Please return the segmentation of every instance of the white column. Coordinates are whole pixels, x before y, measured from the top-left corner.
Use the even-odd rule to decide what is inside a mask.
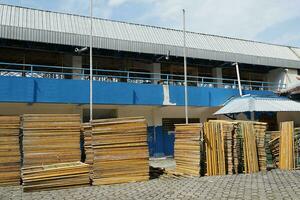
[[[212,71],[213,78],[223,79],[222,78],[222,68],[216,67],[217,68],[213,68]],[[219,88],[222,87],[222,80],[215,80],[215,83],[217,83],[217,87]]]

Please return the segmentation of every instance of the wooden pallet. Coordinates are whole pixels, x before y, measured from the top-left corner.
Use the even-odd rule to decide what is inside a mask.
[[[147,124],[145,119],[140,117],[136,118],[121,118],[98,120],[92,120],[92,147],[94,155],[93,169],[93,173],[92,177],[93,181],[93,185],[113,184],[140,181],[144,181],[149,179],[149,158],[147,142]]]
[[[26,167],[44,165],[59,163],[69,162],[80,161],[81,157],[80,142],[80,132],[81,124],[80,115],[74,114],[24,114],[22,117],[22,139],[23,167]]]
[[[64,163],[48,165],[37,166],[22,168],[23,192],[29,192],[45,190],[49,190],[67,188],[75,187],[80,186],[89,185],[90,180],[89,179],[89,165],[79,162],[72,162],[68,163]]]
[[[200,168],[201,162],[200,164],[201,158],[201,137],[203,133],[202,124],[198,123],[194,123],[190,124],[175,124],[175,139],[174,152],[174,156],[176,163],[176,172],[181,173],[186,175],[199,176],[200,174],[201,166]]]
[[[0,186],[7,185],[20,185],[20,162],[21,158],[20,155],[19,140],[20,116],[0,116]]]

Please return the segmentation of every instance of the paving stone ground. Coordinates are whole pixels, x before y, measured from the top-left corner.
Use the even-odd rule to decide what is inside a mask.
[[[94,186],[68,189],[27,193],[22,193],[21,187],[0,187],[0,200],[7,200],[75,200],[92,199],[107,200],[155,200],[174,199],[178,200],[215,199],[282,199],[300,199],[300,171],[287,171],[274,170],[267,172],[262,172],[249,175],[244,174],[206,177],[191,177],[169,178],[164,177],[159,179],[155,179],[145,182],[133,183],[105,186]]]

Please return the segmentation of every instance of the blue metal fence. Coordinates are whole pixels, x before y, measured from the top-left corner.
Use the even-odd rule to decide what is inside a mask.
[[[72,79],[89,80],[89,68],[64,67],[60,66],[35,65],[31,64],[23,64],[0,62],[0,76],[30,77],[37,78],[67,79]],[[115,70],[97,69],[93,69],[93,80],[107,82],[125,82],[143,84],[155,84],[178,85],[184,85],[184,76],[182,75],[171,74],[128,71]],[[217,78],[212,77],[192,76],[187,76],[187,81],[189,86],[217,88],[232,89],[236,89],[238,86],[236,79]],[[269,82],[245,80],[241,80],[242,86],[244,90],[276,90],[285,88],[287,85],[273,82]]]

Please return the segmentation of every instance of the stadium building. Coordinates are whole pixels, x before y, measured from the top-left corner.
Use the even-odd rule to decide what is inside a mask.
[[[103,118],[137,116],[145,116],[148,122],[149,142],[151,156],[160,156],[173,155],[174,123],[185,123],[184,114],[183,37],[183,31],[158,27],[94,18],[93,23],[93,69],[94,81],[93,86],[94,118]],[[46,11],[0,4],[0,115],[11,115],[27,113],[80,113],[83,121],[89,121],[89,51],[76,54],[75,49],[89,46],[90,19],[84,16]],[[300,48],[277,45],[226,37],[191,32],[187,32],[188,97],[189,113],[190,122],[202,122],[212,118],[225,118],[213,115],[229,98],[239,95],[236,72],[233,61],[239,64],[243,94],[248,94],[268,96],[284,88],[296,81],[300,67]],[[294,120],[296,125],[300,125],[300,120],[296,113],[288,113],[267,113],[259,115],[260,120],[267,121],[275,126],[281,121],[288,120]],[[248,117],[240,114],[241,119]]]

